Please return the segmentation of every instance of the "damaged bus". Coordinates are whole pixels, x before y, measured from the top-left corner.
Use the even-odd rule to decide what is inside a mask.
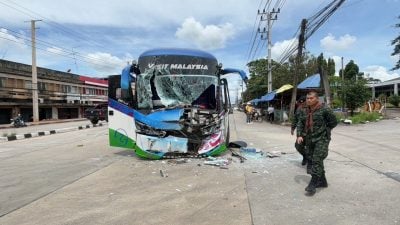
[[[230,103],[228,85],[225,74],[238,73],[243,80],[248,81],[245,72],[237,69],[223,68],[214,56],[204,51],[187,49],[155,49],[144,52],[140,55],[137,62],[124,68],[121,75],[114,75],[109,77],[108,105],[109,131],[109,141],[111,146],[133,149],[138,157],[153,159],[184,157],[199,157],[219,155],[226,150],[229,143],[229,121]]]

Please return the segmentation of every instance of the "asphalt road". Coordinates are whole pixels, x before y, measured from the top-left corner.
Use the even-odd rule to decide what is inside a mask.
[[[329,155],[325,163],[329,187],[318,191],[313,197],[306,196],[304,190],[310,179],[300,164],[301,159],[293,147],[295,137],[291,136],[289,127],[264,123],[245,124],[244,114],[236,111],[231,120],[231,140],[244,140],[251,146],[266,152],[284,153],[278,157],[270,158],[256,154],[246,154],[247,160],[242,164],[235,157],[227,170],[203,164],[204,159],[188,159],[186,163],[165,160],[153,161],[137,159],[133,152],[108,146],[107,126],[21,140],[0,143],[0,224],[14,225],[29,224],[258,224],[400,224],[400,141],[400,120],[396,119],[354,126],[341,125],[334,130]],[[223,158],[233,158],[227,152]]]

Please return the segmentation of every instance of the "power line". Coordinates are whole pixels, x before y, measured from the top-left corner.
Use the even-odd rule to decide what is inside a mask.
[[[256,26],[257,20],[259,15],[257,13],[253,27],[252,33],[251,38],[252,36],[252,43],[250,48],[249,49],[248,53],[247,62],[251,61],[250,60],[250,57],[252,53],[254,46],[256,40],[258,35],[257,29],[255,28]],[[263,0],[261,0],[261,1],[258,8],[262,5]],[[260,27],[261,21],[262,20],[258,20],[259,22],[258,27]],[[270,0],[267,0],[266,4],[268,1]]]
[[[69,55],[67,55],[51,51],[38,47],[36,48],[39,50],[44,51],[52,54],[61,56],[73,59],[75,59],[75,58]],[[77,59],[80,61],[95,65],[100,65],[107,68],[114,68],[112,69],[116,68],[112,66],[107,64],[102,64],[96,63],[92,61],[90,61],[83,59]],[[17,43],[23,45],[31,47],[33,46],[24,42],[22,43],[15,40],[0,36],[0,38]]]
[[[89,39],[83,38],[83,36],[87,36],[79,32],[75,31],[68,28],[64,26],[63,25],[51,20],[50,18],[44,16],[14,2],[10,0],[5,0],[9,2],[8,4],[3,2],[0,2],[0,4],[2,4],[15,10],[20,12],[33,18],[36,17],[40,18],[43,20],[42,22],[63,32],[69,34],[82,40],[90,44],[98,47],[102,47],[101,43],[94,42],[93,40]],[[22,10],[21,10],[9,4],[17,5],[16,6],[18,7],[24,9]],[[46,21],[50,21],[51,22],[46,22]]]
[[[334,0],[320,10],[312,16],[307,19],[307,26],[305,34],[305,41],[313,34],[314,34],[319,27],[337,10],[343,3],[346,0]],[[285,61],[297,51],[296,46],[292,45],[288,49],[281,57],[280,63],[282,63]],[[299,32],[300,28],[298,28]]]
[[[277,18],[272,16],[276,14],[278,14],[282,6],[285,4],[286,0],[277,0],[274,5],[274,7],[271,12],[267,12],[269,11],[272,4],[272,0],[267,0],[262,10],[260,7],[262,5],[262,1],[261,0],[256,18],[257,21],[258,16],[260,16],[260,19],[258,24],[257,31],[258,32],[254,33],[255,29],[255,26],[254,27],[253,25],[252,41],[251,48],[249,48],[247,62],[252,61],[254,60],[256,55],[258,55],[259,48],[260,44],[260,41],[257,42],[257,46],[255,49],[254,47],[256,43],[258,35],[258,33],[266,33],[268,32],[264,28],[262,32],[261,32],[260,28],[262,24],[262,22],[266,21],[270,18],[269,30],[271,30],[274,23],[274,21]],[[262,34],[260,37],[261,38],[261,42],[265,42],[268,38],[265,39]],[[266,15],[268,19],[266,19],[262,16]],[[265,46],[265,43],[262,43],[263,46]],[[256,24],[256,20],[255,22],[254,25]]]
[[[89,56],[85,56],[80,53],[76,51],[71,51],[63,48],[51,43],[37,39],[35,39],[39,42],[36,44],[41,45],[46,47],[55,48],[61,52],[66,54],[57,53],[53,51],[49,51],[48,49],[37,48],[39,49],[56,54],[62,56],[66,56],[70,58],[72,58],[68,55],[73,55],[72,59],[76,60],[76,56],[85,59],[104,64],[108,64],[109,62]],[[12,32],[16,34],[16,37],[22,40],[30,41],[31,40],[27,37],[15,31],[2,27],[2,28]],[[0,33],[9,34],[9,33],[0,30]],[[84,60],[77,60],[82,61],[88,62],[90,61]],[[94,63],[94,64],[98,65],[102,65],[100,64]],[[9,40],[11,39],[6,39]]]
[[[5,0],[9,2],[0,2],[3,5],[19,12],[30,17],[38,17],[49,21],[51,22],[42,21],[51,27],[61,31],[81,40],[91,45],[99,46],[103,47],[103,45],[88,39],[82,38],[87,35],[80,32],[74,31],[44,16],[14,2],[10,0]],[[41,48],[37,48],[43,51],[49,52],[53,54],[70,58],[72,58],[68,55],[73,55],[72,59],[74,59],[76,65],[76,60],[84,62],[95,65],[100,65],[107,68],[114,68],[110,66],[108,61],[105,61],[98,58],[87,55],[87,56],[83,55],[78,51],[73,51],[63,48],[51,43],[38,39],[37,40],[37,45],[47,46],[51,48],[58,48],[56,49],[62,53],[56,53],[56,52]],[[17,34],[18,38],[20,39],[29,41],[29,39],[18,32],[5,28],[7,30]]]

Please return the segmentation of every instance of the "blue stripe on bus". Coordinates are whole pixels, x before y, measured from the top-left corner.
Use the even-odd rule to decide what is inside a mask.
[[[166,49],[154,49],[146,51],[139,56],[139,58],[141,57],[150,56],[169,55],[178,55],[189,56],[207,58],[217,60],[213,55],[207,52],[199,50],[191,49],[190,49],[168,48]]]
[[[134,113],[134,110],[131,108],[110,98],[109,97],[108,104],[111,108],[112,108],[121,112],[131,117],[133,117]]]
[[[134,118],[138,121],[143,123],[149,126],[157,129],[166,130],[181,130],[182,128],[178,122],[177,121],[173,123],[165,122],[159,120],[152,117],[148,117],[145,115],[119,102],[112,99],[109,99],[109,104],[108,104],[110,107],[127,115]],[[172,114],[176,114],[175,116],[183,114],[183,110],[173,110]],[[172,116],[170,115],[166,116],[172,118]]]

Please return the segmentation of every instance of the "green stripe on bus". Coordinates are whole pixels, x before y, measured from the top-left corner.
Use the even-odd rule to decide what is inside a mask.
[[[128,137],[127,135],[117,131],[110,128],[109,129],[109,142],[111,146],[120,147],[126,148],[133,149],[136,144],[135,141]]]
[[[225,150],[226,152],[227,148],[226,144],[223,144],[213,150],[207,153],[206,154],[206,155],[211,156],[216,156],[222,154]]]
[[[136,145],[135,148],[135,154],[140,157],[143,158],[149,159],[153,159],[157,160],[158,159],[162,159],[162,156],[160,155],[154,154],[143,150]]]

